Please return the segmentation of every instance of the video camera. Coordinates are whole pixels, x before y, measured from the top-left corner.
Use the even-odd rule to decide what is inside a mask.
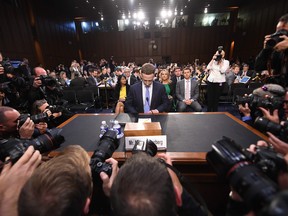
[[[63,143],[65,139],[64,138],[60,133],[61,133],[62,129],[55,128],[53,129],[49,129],[46,133],[41,135],[36,138],[31,140],[25,139],[25,140],[13,138],[8,139],[4,139],[0,141],[0,160],[5,161],[5,157],[10,157],[10,162],[14,163],[23,155],[28,147],[32,145],[33,146],[35,150],[39,150],[41,154],[52,150],[57,148]]]
[[[28,117],[36,124],[42,122],[47,122],[49,121],[49,117],[47,113],[41,113],[39,114],[30,116],[32,115],[28,114],[21,114],[18,119],[19,121],[19,127],[20,127],[24,124]]]
[[[221,54],[223,50],[223,46],[218,46],[217,53],[215,60],[216,61],[218,62],[221,61],[222,57],[222,54]]]
[[[283,106],[283,98],[281,97],[274,96],[268,97],[262,98],[264,97],[255,96],[252,94],[245,96],[236,96],[236,104],[238,105],[242,104],[244,107],[246,103],[248,104],[250,108],[255,109],[259,107],[262,107],[270,110],[271,112],[276,109],[281,109]]]
[[[232,140],[224,136],[223,139],[216,142],[212,145],[212,150],[208,152],[206,158],[208,162],[214,169],[219,176],[224,178],[228,181],[230,185],[242,198],[247,207],[256,211],[257,212],[265,210],[265,206],[272,202],[273,199],[279,190],[276,182],[278,175],[281,171],[287,172],[287,165],[282,155],[278,154],[268,147],[258,147],[255,155],[245,150],[238,144],[237,144]]]
[[[288,121],[286,121],[282,124],[278,124],[267,119],[268,118],[261,117],[257,117],[254,123],[255,127],[261,131],[262,132],[270,132],[275,135],[279,137],[280,139],[284,141],[288,141]]]
[[[41,75],[40,78],[41,81],[43,86],[48,86],[53,87],[57,86],[57,80],[56,80],[52,77],[44,75]]]
[[[112,168],[111,164],[105,162],[106,159],[110,158],[119,145],[119,141],[117,138],[117,132],[112,130],[108,130],[101,138],[98,144],[97,148],[94,152],[91,158],[90,165],[92,171],[92,175],[97,174],[99,177],[99,175],[102,171],[106,173],[109,177],[110,176],[112,172]],[[94,178],[94,176],[93,175],[93,180]]]
[[[282,29],[270,35],[271,38],[266,42],[266,46],[270,48],[273,48],[275,45],[283,40],[284,39],[279,37],[283,35],[284,35],[288,36],[288,31],[284,29]]]

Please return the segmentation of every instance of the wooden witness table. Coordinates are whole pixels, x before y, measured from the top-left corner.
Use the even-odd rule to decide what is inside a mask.
[[[165,151],[171,158],[175,167],[185,176],[190,179],[193,184],[203,197],[207,204],[210,211],[216,215],[224,214],[226,202],[227,201],[229,189],[226,183],[220,181],[214,171],[206,161],[206,153],[211,150],[212,144],[224,136],[231,138],[237,143],[246,148],[252,143],[256,144],[259,139],[267,140],[267,137],[261,133],[227,112],[218,112],[216,113],[164,113],[152,115],[139,114],[139,118],[151,118],[152,122],[160,122],[163,135],[167,135],[167,150]],[[110,120],[115,118],[115,114],[77,114],[59,126],[64,130],[60,133],[65,137],[65,141],[60,148],[49,154],[53,156],[66,146],[76,144],[81,145],[91,156],[95,149],[99,140],[100,124],[104,119],[108,124]],[[121,138],[119,148],[113,153],[113,158],[118,160],[120,166],[126,159],[131,156],[131,152],[125,152],[124,145],[124,138]]]

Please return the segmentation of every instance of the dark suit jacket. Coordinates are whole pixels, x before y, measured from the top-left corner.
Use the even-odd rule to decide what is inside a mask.
[[[138,82],[131,86],[130,89],[127,99],[125,103],[125,112],[130,113],[143,113],[144,111],[143,103],[142,86],[142,82]],[[169,100],[165,90],[165,87],[161,83],[153,81],[153,89],[150,110],[156,109],[160,112],[168,112],[169,110]]]
[[[81,77],[75,77],[77,78],[72,79],[70,83],[70,87],[83,87],[87,85],[87,82],[85,78]]]
[[[173,75],[172,77],[171,75],[171,80],[174,87],[174,89],[176,89],[177,79],[175,75]],[[179,76],[181,77],[181,80],[185,78],[184,77],[183,75]]]
[[[88,86],[96,86],[96,82],[94,78],[95,77],[90,76],[86,79],[88,83]],[[99,82],[101,81],[97,79],[97,83],[98,81],[97,85],[98,85],[102,84]]]
[[[185,99],[185,79],[181,80],[182,81],[177,82],[176,89],[176,96],[177,100],[182,101]],[[199,86],[197,81],[190,79],[191,83],[191,90],[190,99],[197,100],[198,100],[199,94]]]

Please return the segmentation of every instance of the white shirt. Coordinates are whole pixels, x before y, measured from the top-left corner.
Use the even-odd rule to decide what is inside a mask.
[[[217,61],[214,60],[208,64],[207,69],[210,70],[210,73],[207,80],[210,82],[217,83],[221,83],[226,82],[225,72],[229,69],[229,62],[228,60],[224,60],[224,62],[223,62],[221,67],[220,65],[222,64],[217,64]]]

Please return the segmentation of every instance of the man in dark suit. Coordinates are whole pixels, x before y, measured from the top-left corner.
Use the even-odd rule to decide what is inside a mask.
[[[255,77],[254,71],[253,70],[249,70],[249,65],[247,64],[243,64],[243,68],[241,72],[240,71],[240,76],[243,77],[245,76],[252,77],[252,78]]]
[[[141,74],[142,82],[139,82],[131,86],[125,105],[125,112],[130,113],[148,113],[152,114],[162,112],[169,112],[169,100],[164,87],[161,83],[153,81],[155,68],[151,63],[147,63],[142,66],[141,70]]]
[[[77,74],[75,74],[75,78],[71,80],[70,85],[70,87],[85,87],[87,84],[87,82],[85,78],[83,77],[79,77],[79,75]]]
[[[184,79],[178,82],[177,81],[176,90],[177,106],[177,110],[178,112],[182,112],[186,111],[186,108],[189,107],[193,109],[193,111],[199,112],[203,111],[201,106],[198,102],[199,93],[199,89],[198,82],[194,80],[191,79],[191,69],[187,67],[187,68],[184,69]]]
[[[174,70],[174,73],[172,77],[171,78],[172,83],[174,87],[175,90],[176,88],[176,86],[177,82],[182,81],[180,80],[184,79],[184,75],[183,77],[181,69],[180,67],[176,67]]]
[[[130,68],[126,67],[124,70],[124,72],[128,85],[130,85],[130,86],[136,83],[137,82],[136,77],[131,75]]]
[[[88,69],[89,75],[88,79],[87,77],[88,86],[99,86],[101,84],[99,76],[100,72],[100,70],[94,67],[91,67]]]

